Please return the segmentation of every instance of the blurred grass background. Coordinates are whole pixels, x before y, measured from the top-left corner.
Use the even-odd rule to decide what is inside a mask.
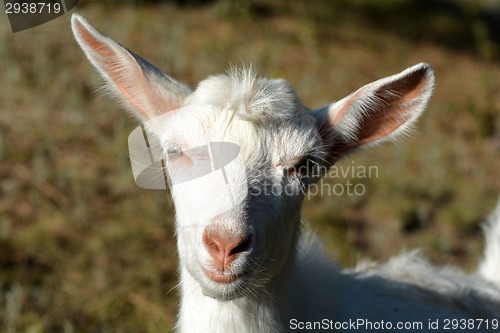
[[[254,63],[260,75],[288,78],[307,106],[317,107],[344,96],[364,84],[423,61],[433,64],[438,82],[431,103],[410,137],[395,144],[386,144],[343,160],[340,166],[377,166],[378,178],[331,179],[327,182],[364,184],[365,196],[314,196],[303,205],[304,216],[343,265],[352,266],[361,258],[383,260],[403,250],[418,247],[437,264],[453,264],[472,272],[481,258],[483,243],[480,224],[494,206],[500,192],[500,98],[499,9],[496,1],[366,0],[309,1],[305,0],[185,1],[170,2],[152,1],[83,1],[75,8],[100,30],[193,87],[201,78],[226,70],[230,64]],[[174,325],[177,302],[177,258],[173,228],[173,208],[166,192],[147,191],[135,187],[128,160],[127,136],[137,123],[107,97],[96,93],[100,80],[72,38],[68,15],[41,26],[12,35],[5,14],[0,17],[0,332],[169,332]]]

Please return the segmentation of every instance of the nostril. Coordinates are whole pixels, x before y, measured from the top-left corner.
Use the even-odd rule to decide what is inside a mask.
[[[206,243],[210,250],[210,251],[217,252],[221,252],[221,250],[217,244],[218,243],[213,242],[210,242]]]
[[[203,235],[203,241],[209,252],[215,259],[220,258],[222,259],[224,257],[225,247],[223,242],[219,236],[209,232],[206,229]]]
[[[215,264],[218,266],[221,271],[225,270],[229,264],[238,258],[241,253],[249,250],[253,241],[252,235],[248,235],[244,237],[232,235],[232,234],[224,232],[220,229],[208,227],[203,233],[202,240],[208,252],[213,259]]]
[[[243,241],[238,244],[232,249],[230,250],[229,255],[230,256],[235,255],[239,253],[247,251],[250,247],[252,242],[252,238],[251,235],[248,235],[247,237],[243,239]]]

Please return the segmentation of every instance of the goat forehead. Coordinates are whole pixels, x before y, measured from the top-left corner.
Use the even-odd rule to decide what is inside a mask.
[[[288,83],[284,80],[257,79],[250,69],[240,69],[225,75],[212,76],[201,82],[193,93],[186,101],[186,105],[209,105],[218,109],[218,113],[208,113],[198,120],[204,123],[210,140],[215,141],[226,141],[233,142],[241,146],[242,152],[248,155],[246,159],[255,159],[255,155],[261,155],[259,159],[264,159],[271,163],[277,163],[284,158],[305,154],[318,144],[319,137],[313,119]]]
[[[208,118],[214,117],[215,111],[213,107],[207,106],[201,106],[193,105],[186,106],[151,119],[145,123],[146,128],[157,134],[163,146],[179,145],[185,149],[195,148],[198,145],[205,144],[209,135],[209,127],[204,126]]]
[[[281,79],[257,79],[254,73],[249,69],[243,69],[235,70],[226,75],[219,75],[210,77],[200,83],[196,89],[186,102],[188,104],[208,104],[216,106],[225,111],[234,113],[239,118],[252,121],[268,119],[281,120],[283,121],[295,118],[298,114],[303,115],[303,107],[294,91],[286,81]]]

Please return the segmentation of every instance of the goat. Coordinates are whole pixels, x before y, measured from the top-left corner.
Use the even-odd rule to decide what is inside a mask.
[[[342,269],[327,256],[317,236],[310,231],[304,231],[299,209],[309,186],[320,179],[337,160],[359,148],[372,146],[404,133],[425,109],[434,87],[434,72],[427,63],[418,64],[399,73],[365,85],[345,98],[315,110],[306,109],[286,80],[277,79],[258,79],[250,68],[236,69],[225,75],[212,76],[201,82],[194,91],[169,76],[134,53],[100,33],[79,15],[73,14],[72,30],[77,41],[92,64],[104,78],[107,90],[145,125],[147,133],[157,139],[170,181],[170,187],[176,213],[176,232],[180,266],[180,307],[176,329],[180,332],[283,332],[307,330],[411,332],[455,330],[477,332],[498,331],[500,315],[500,203],[487,228],[487,250],[479,273],[470,276],[455,269],[434,267],[417,252],[409,252],[393,258],[384,264],[364,263],[351,270]],[[237,156],[204,177],[198,165],[209,165],[214,143],[230,143],[237,147]],[[223,145],[219,154],[228,154]]]

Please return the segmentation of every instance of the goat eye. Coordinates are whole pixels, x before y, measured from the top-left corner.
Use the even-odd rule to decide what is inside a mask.
[[[166,153],[168,158],[170,159],[174,159],[180,157],[183,153],[181,148],[177,145],[168,145]]]
[[[309,160],[307,157],[303,157],[296,163],[295,164],[284,169],[285,174],[289,176],[295,176],[302,177],[307,176],[309,172],[308,167],[309,169]]]
[[[312,156],[303,156],[298,162],[291,166],[285,168],[284,171],[285,175],[297,177],[303,181],[310,180],[317,177],[321,176],[321,172],[320,165],[316,161],[316,159]]]

